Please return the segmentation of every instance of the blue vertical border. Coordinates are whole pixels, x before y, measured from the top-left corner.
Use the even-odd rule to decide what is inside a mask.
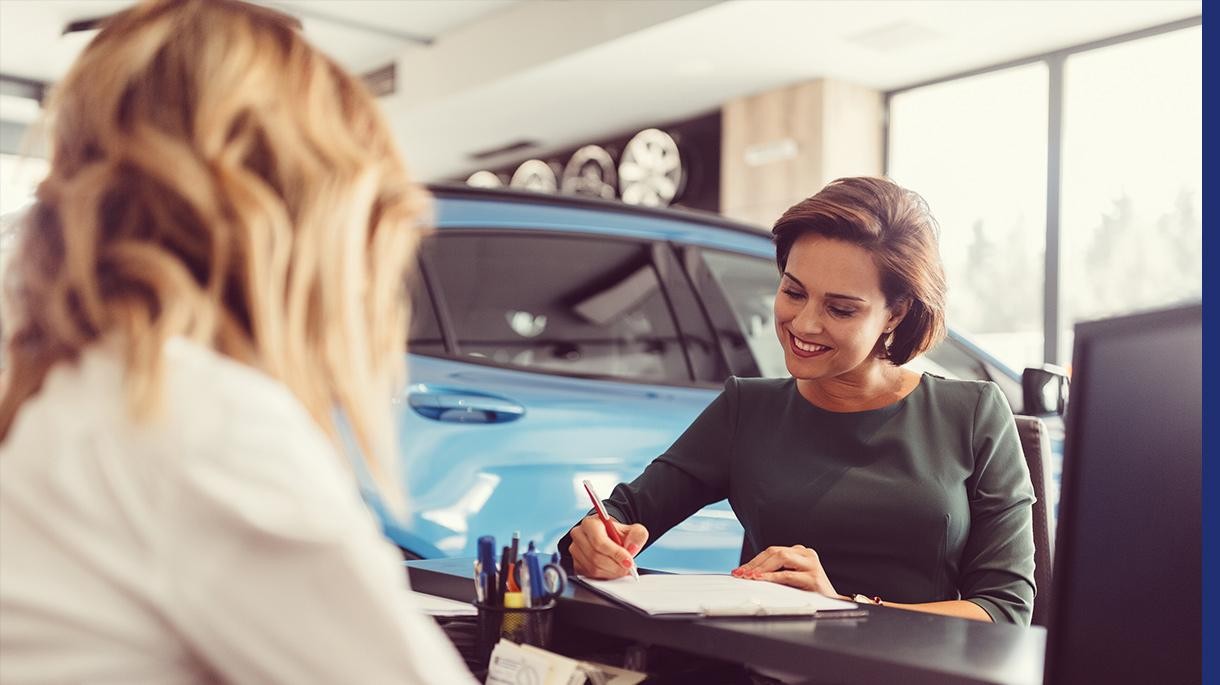
[[[1204,683],[1220,683],[1220,659],[1214,646],[1220,643],[1217,627],[1220,610],[1216,581],[1220,576],[1220,540],[1220,452],[1217,448],[1220,442],[1212,422],[1206,417],[1219,418],[1220,401],[1210,395],[1209,389],[1220,388],[1216,356],[1205,352],[1203,356],[1204,390],[1203,401],[1204,426],[1213,428],[1203,433],[1203,477],[1202,498],[1203,512],[1202,635],[1203,653],[1202,674]],[[1220,239],[1211,236],[1208,229],[1219,225],[1210,221],[1209,205],[1220,198],[1220,193],[1212,163],[1218,161],[1217,133],[1205,123],[1202,130],[1203,150],[1202,161],[1203,227],[1203,253],[1204,341],[1215,336],[1217,329],[1217,307],[1206,308],[1206,303],[1212,297],[1217,286],[1217,277],[1210,275],[1208,265],[1220,264]],[[1216,48],[1206,39],[1207,29],[1203,24],[1203,94],[1204,122],[1208,121],[1208,112],[1217,113],[1213,101],[1218,82],[1216,68]],[[1215,0],[1203,4],[1215,8]]]

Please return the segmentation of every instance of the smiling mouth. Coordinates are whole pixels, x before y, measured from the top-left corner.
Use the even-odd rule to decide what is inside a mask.
[[[794,335],[790,333],[790,340],[795,351],[806,354],[815,354],[827,351],[831,349],[830,347],[818,344],[805,342]]]

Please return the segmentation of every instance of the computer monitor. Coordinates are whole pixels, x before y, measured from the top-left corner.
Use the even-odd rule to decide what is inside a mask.
[[[1045,677],[1046,685],[1077,683],[1197,683],[1201,681],[1202,306],[1198,305],[1080,324],[1076,327],[1057,538]]]

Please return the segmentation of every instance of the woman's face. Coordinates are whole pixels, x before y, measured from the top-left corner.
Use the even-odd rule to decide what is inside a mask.
[[[890,311],[881,289],[881,275],[869,252],[859,246],[814,234],[807,234],[797,239],[790,252],[774,305],[777,334],[784,349],[787,368],[793,377],[807,380],[833,378],[857,369],[865,362],[874,358],[874,351],[884,331],[897,325],[904,312]]]

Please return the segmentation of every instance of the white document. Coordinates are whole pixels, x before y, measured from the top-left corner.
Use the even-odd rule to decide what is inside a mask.
[[[635,685],[646,679],[646,674],[596,663],[576,660],[529,645],[520,645],[502,638],[492,652],[486,685],[585,685]]]
[[[477,616],[477,611],[473,604],[413,591],[413,595],[417,606],[426,614],[433,616]]]
[[[651,615],[758,616],[813,616],[819,613],[834,614],[847,611],[859,611],[856,603],[765,581],[742,579],[730,575],[702,574],[644,574],[637,581],[629,576],[613,580],[596,580],[580,577],[581,582],[600,593]]]
[[[501,639],[491,653],[488,674],[484,685],[568,685],[568,679],[564,674],[556,673],[556,678],[551,679],[552,670],[565,670],[548,657],[546,652],[539,653],[523,650],[521,646],[508,640]],[[562,669],[554,669],[557,664]]]

